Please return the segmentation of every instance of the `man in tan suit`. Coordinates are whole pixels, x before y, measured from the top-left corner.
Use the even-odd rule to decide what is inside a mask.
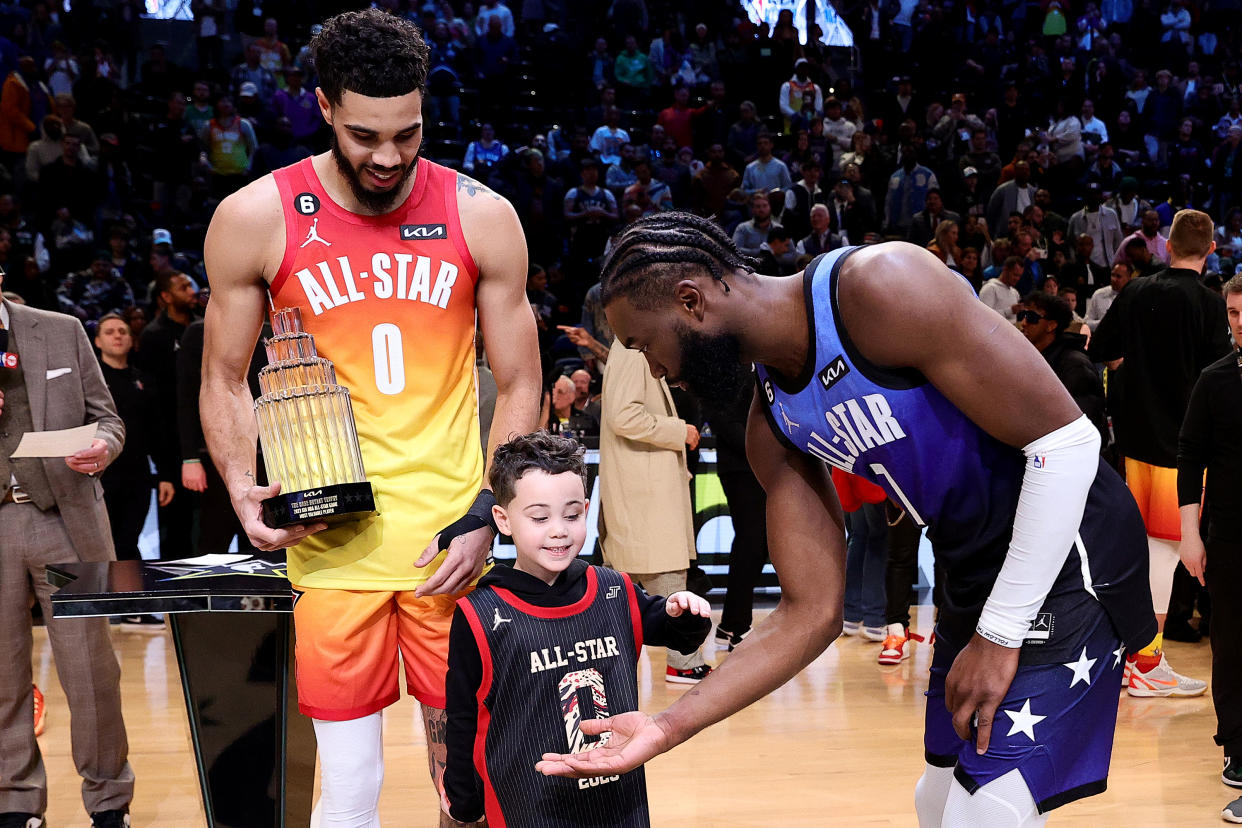
[[[44,566],[54,563],[115,560],[99,475],[121,450],[125,432],[83,328],[75,318],[5,301],[0,304],[0,320],[7,332],[7,354],[0,375],[0,828],[43,828],[47,798],[46,775],[34,732],[31,659],[32,647],[30,608],[33,597],[41,603],[61,684],[65,690],[72,719],[72,754],[83,783],[83,801],[95,828],[126,828],[134,784],[120,702],[119,671],[105,619],[54,619]],[[63,429],[97,422],[99,432],[90,447],[66,458],[12,459],[11,455],[26,432]]]
[[[641,352],[628,349],[614,339],[606,361],[603,382],[600,446],[600,475],[601,495],[600,534],[605,564],[627,574],[650,594],[669,595],[686,589],[687,569],[696,552],[685,449],[698,447],[698,429],[678,417],[666,382],[653,377]],[[675,683],[697,684],[711,669],[705,665],[701,649],[688,656],[668,649],[666,680]]]

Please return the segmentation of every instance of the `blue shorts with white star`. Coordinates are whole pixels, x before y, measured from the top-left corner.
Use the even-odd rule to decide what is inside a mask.
[[[929,684],[925,725],[926,762],[936,767],[955,767],[954,776],[970,793],[1016,768],[1021,773],[1041,813],[1105,790],[1117,714],[1120,682],[1126,654],[1108,617],[1101,610],[1077,638],[1078,653],[1064,663],[1022,664],[994,720],[989,747],[985,755],[976,755],[974,741],[958,738],[945,703],[945,678],[960,647],[937,635]]]

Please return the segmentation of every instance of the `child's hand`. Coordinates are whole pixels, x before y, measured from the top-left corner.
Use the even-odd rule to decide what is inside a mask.
[[[666,612],[671,617],[677,617],[687,611],[702,617],[710,617],[711,610],[710,605],[706,600],[694,593],[687,591],[680,591],[669,596],[666,601]]]

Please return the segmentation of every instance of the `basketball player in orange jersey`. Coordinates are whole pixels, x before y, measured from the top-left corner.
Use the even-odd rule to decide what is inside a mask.
[[[294,611],[299,707],[314,719],[322,771],[322,795],[316,816],[322,826],[375,826],[383,773],[381,710],[398,699],[398,653],[403,661],[409,690],[422,703],[433,777],[439,778],[445,758],[444,686],[449,629],[456,601],[481,573],[495,530],[485,522],[495,498],[483,487],[485,464],[479,446],[473,339],[477,314],[498,387],[491,445],[534,429],[539,405],[539,361],[534,318],[525,295],[526,245],[513,207],[479,183],[419,157],[428,50],[416,26],[376,9],[331,17],[310,45],[321,84],[316,93],[323,116],[333,130],[332,150],[260,178],[221,203],[209,228],[204,255],[214,294],[206,324],[201,408],[208,445],[250,540],[261,550],[288,548],[288,575],[298,595]],[[321,523],[270,530],[260,519],[260,502],[278,492],[280,480],[261,487],[255,479],[256,422],[244,373],[269,304],[277,308],[297,307],[322,356],[334,362],[340,383],[350,388],[367,477],[376,491],[379,514],[327,530]]]

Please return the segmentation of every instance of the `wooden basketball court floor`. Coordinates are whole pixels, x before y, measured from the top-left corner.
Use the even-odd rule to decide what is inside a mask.
[[[921,732],[930,648],[916,643],[913,658],[898,666],[881,668],[875,660],[880,645],[856,638],[842,638],[788,684],[756,704],[648,764],[647,779],[654,826],[916,826],[912,791],[923,766]],[[1220,784],[1220,751],[1212,741],[1215,722],[1209,693],[1197,699],[1136,699],[1120,694],[1119,721],[1107,793],[1053,811],[1049,825],[1102,827],[1140,824],[1145,828],[1220,826],[1219,810],[1238,793]],[[113,643],[121,661],[124,709],[137,785],[132,817],[134,828],[199,828],[204,824],[173,648],[168,636],[113,631]],[[423,730],[414,700],[405,698],[385,712],[386,779],[380,807],[383,825],[402,828],[438,825],[438,805],[427,775]],[[40,740],[51,787],[48,822],[55,827],[86,825],[70,751],[69,714],[56,678],[45,630],[35,630],[35,676],[49,707],[46,732]],[[665,684],[663,650],[645,650],[639,672],[641,706],[647,710],[663,709],[682,692]],[[1196,677],[1209,677],[1209,646],[1171,643],[1167,651],[1175,669]],[[931,630],[931,607],[919,607],[916,629],[925,634]],[[721,650],[709,658],[714,664],[728,656]]]

